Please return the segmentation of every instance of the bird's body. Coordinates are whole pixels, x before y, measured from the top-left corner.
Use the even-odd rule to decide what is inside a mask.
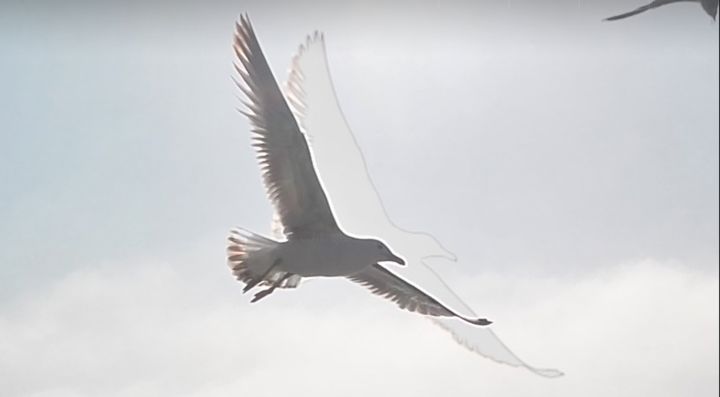
[[[631,11],[610,17],[605,19],[607,21],[613,21],[622,19],[636,15],[652,9],[674,3],[688,3],[686,2],[700,3],[704,11],[714,20],[715,20],[717,13],[719,0],[655,0],[647,4],[639,7]]]
[[[248,271],[255,276],[260,276],[274,264],[275,271],[292,274],[302,277],[331,277],[348,276],[358,273],[377,262],[391,260],[400,264],[405,264],[402,259],[393,255],[381,242],[371,239],[359,239],[340,233],[304,238],[292,238],[286,241],[271,243],[268,238],[266,246],[256,251],[254,257],[255,261],[248,266]]]
[[[359,272],[379,261],[393,259],[377,240],[367,239],[359,239],[340,233],[319,238],[293,239],[280,243],[278,253],[282,258],[290,258],[283,262],[285,271],[305,277],[328,277],[349,276]],[[399,258],[395,258],[394,262],[401,264],[405,263]]]

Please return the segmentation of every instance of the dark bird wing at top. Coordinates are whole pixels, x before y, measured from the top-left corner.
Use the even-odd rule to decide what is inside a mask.
[[[613,21],[622,19],[642,13],[651,9],[657,8],[668,4],[680,2],[693,2],[700,3],[705,11],[714,19],[717,12],[718,4],[718,0],[655,0],[650,3],[631,11],[610,17],[605,19],[607,21]]]
[[[623,19],[632,16],[636,15],[649,10],[655,8],[678,1],[691,1],[689,0],[655,0],[655,1],[637,8],[631,11],[609,17],[604,20],[611,21]]]
[[[706,13],[710,16],[715,20],[718,12],[719,0],[701,0],[701,4]]]
[[[242,111],[249,119],[253,126],[253,145],[256,150],[267,192],[281,220],[285,234],[289,237],[309,237],[320,234],[337,233],[339,229],[314,168],[308,145],[280,89],[262,52],[252,27],[247,17],[243,15],[236,27],[236,32],[233,46],[237,57],[235,68],[242,81],[236,81],[237,85],[247,96],[246,111]]]
[[[475,325],[488,325],[492,322],[483,318],[474,319],[463,316],[450,309],[431,296],[376,263],[360,272],[348,277],[349,279],[369,288],[374,293],[389,299],[397,303],[399,307],[413,312],[417,312],[425,315],[443,317],[456,317],[462,320]]]

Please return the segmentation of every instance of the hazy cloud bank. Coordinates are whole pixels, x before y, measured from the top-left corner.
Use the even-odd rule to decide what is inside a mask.
[[[364,396],[378,391],[430,396],[449,391],[456,395],[476,395],[479,389],[494,395],[640,395],[716,395],[718,390],[718,278],[672,265],[648,261],[626,265],[576,278],[517,279],[490,275],[464,280],[452,280],[479,311],[496,321],[494,329],[516,353],[539,365],[560,367],[568,376],[555,380],[539,379],[528,372],[493,363],[461,348],[442,330],[416,315],[405,313],[349,283],[328,280],[309,282],[296,291],[279,294],[258,305],[250,305],[228,274],[215,267],[209,272],[150,260],[142,266],[117,266],[76,272],[56,282],[49,290],[4,303],[0,310],[0,388],[9,396],[220,396],[248,393],[258,396],[299,392],[303,394]]]

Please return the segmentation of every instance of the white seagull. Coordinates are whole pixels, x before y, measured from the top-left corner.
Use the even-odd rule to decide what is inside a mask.
[[[329,69],[324,38],[321,33],[315,32],[313,36],[308,36],[294,57],[285,89],[287,99],[303,131],[308,139],[316,170],[321,181],[338,223],[346,230],[354,234],[367,235],[378,233],[392,248],[400,250],[408,266],[387,266],[385,276],[390,280],[401,280],[397,287],[411,286],[458,312],[471,317],[478,317],[455,293],[424,260],[429,257],[440,257],[456,261],[455,256],[444,248],[430,234],[407,231],[391,221],[384,207],[380,196],[372,181],[362,152],[340,107]],[[455,340],[468,349],[496,362],[527,369],[536,374],[546,377],[558,377],[564,373],[556,369],[535,367],[526,363],[511,351],[489,327],[476,327],[449,317],[432,317],[434,322],[451,333]],[[278,223],[275,229],[279,231],[282,226]]]
[[[492,322],[482,318],[471,318],[458,313],[386,270],[378,262],[393,262],[404,266],[405,261],[389,249],[386,244],[377,239],[352,237],[342,231],[335,220],[331,207],[316,173],[306,139],[273,75],[263,54],[248,18],[244,14],[236,26],[236,33],[233,47],[237,57],[235,68],[242,81],[236,80],[237,86],[247,95],[246,110],[240,110],[249,120],[252,125],[253,140],[267,192],[281,224],[286,241],[277,241],[240,228],[231,231],[227,249],[228,263],[235,277],[245,284],[244,293],[261,284],[267,288],[256,293],[252,301],[260,300],[278,288],[295,288],[303,277],[346,277],[388,297],[404,308],[431,316],[454,317],[475,325],[488,325]]]
[[[610,17],[605,19],[605,21],[614,21],[636,15],[655,8],[674,3],[685,2],[689,2],[700,3],[704,11],[714,20],[715,20],[717,13],[719,0],[654,0],[652,2],[637,8],[637,9],[624,13]]]

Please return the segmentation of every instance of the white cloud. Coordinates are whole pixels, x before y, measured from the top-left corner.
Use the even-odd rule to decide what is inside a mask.
[[[31,294],[0,306],[0,388],[6,396],[223,396],[232,395],[275,396],[296,392],[300,394],[362,396],[370,394],[435,395],[536,395],[559,396],[716,395],[718,390],[718,278],[651,261],[622,266],[581,278],[518,279],[488,275],[471,280],[456,280],[470,302],[481,302],[483,313],[495,321],[494,330],[522,357],[534,364],[559,367],[568,374],[563,379],[545,380],[522,370],[493,363],[457,346],[445,332],[418,316],[401,311],[358,288],[341,281],[323,280],[305,283],[298,291],[280,291],[259,304],[249,304],[225,269],[167,265],[151,261],[144,266],[117,266],[72,273],[41,294]]]

